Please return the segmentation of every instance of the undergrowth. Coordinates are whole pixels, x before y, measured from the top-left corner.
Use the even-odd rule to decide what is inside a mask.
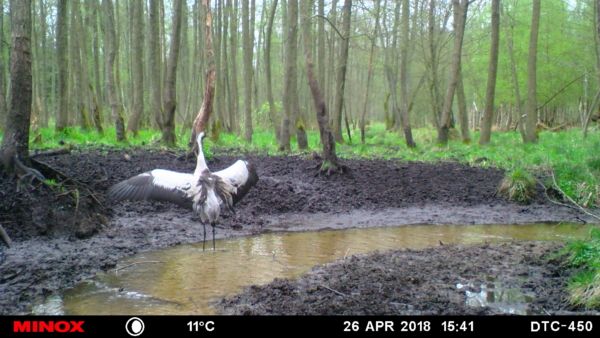
[[[572,242],[567,247],[569,254],[569,261],[571,265],[581,269],[581,271],[572,277],[569,287],[571,302],[575,305],[591,308],[600,309],[600,228],[591,228],[589,239]]]

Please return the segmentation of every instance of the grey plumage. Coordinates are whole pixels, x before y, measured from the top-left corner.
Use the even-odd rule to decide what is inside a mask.
[[[213,227],[213,249],[214,247],[214,233],[216,224],[220,218],[222,206],[233,213],[233,205],[243,198],[247,193],[258,181],[258,176],[253,165],[246,161],[239,160],[226,169],[212,173],[207,167],[202,150],[202,140],[204,134],[200,133],[197,139],[199,150],[196,168],[193,174],[182,173],[161,169],[157,169],[137,175],[114,185],[109,189],[108,194],[113,201],[130,200],[152,200],[172,202],[183,207],[191,209],[199,216],[204,228],[207,223]],[[204,239],[207,232],[204,231]]]

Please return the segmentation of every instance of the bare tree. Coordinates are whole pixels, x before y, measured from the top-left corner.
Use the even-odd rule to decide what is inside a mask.
[[[402,9],[401,39],[400,64],[400,101],[401,99],[400,113],[401,121],[406,143],[408,147],[412,148],[417,147],[412,135],[412,131],[410,123],[408,90],[408,63],[410,43],[409,38],[410,38],[409,31],[409,0],[403,0]]]
[[[121,114],[119,106],[120,104],[115,83],[116,79],[115,70],[116,46],[116,40],[114,20],[114,14],[112,0],[103,0],[102,4],[104,11],[104,27],[105,61],[106,87],[109,104],[111,108],[111,115],[115,122],[116,138],[118,142],[126,141],[126,137],[124,124],[124,120]]]
[[[253,68],[252,64],[253,52],[253,37],[254,27],[250,27],[250,18],[249,1],[242,1],[242,28],[244,51],[243,60],[244,58],[244,87],[245,107],[244,111],[245,121],[244,125],[245,127],[244,134],[246,142],[251,142],[252,140],[253,129],[252,122],[252,98]]]
[[[4,127],[5,120],[7,113],[6,96],[5,65],[4,48],[4,44],[0,42],[0,130]],[[0,38],[4,39],[4,1],[0,0]]]
[[[80,0],[71,1],[72,6],[71,15],[71,24],[73,28],[71,32],[72,68],[74,74],[73,93],[78,93],[77,95],[73,95],[79,117],[79,122],[82,129],[85,130],[89,129],[91,125],[89,114],[89,86],[85,85],[88,83],[85,53],[85,32],[83,28],[82,15],[80,7]],[[79,87],[75,87],[78,83]]]
[[[375,25],[373,35],[368,37],[371,41],[369,56],[368,66],[367,71],[367,79],[365,91],[365,97],[361,116],[360,123],[361,143],[365,144],[365,135],[366,121],[367,105],[368,105],[371,83],[373,76],[373,61],[377,37],[379,33],[379,20],[381,8],[380,4],[381,0],[376,0],[375,3],[374,13]],[[323,37],[318,37],[321,39]],[[319,20],[320,22],[323,20]]]
[[[175,0],[173,14],[173,27],[171,37],[171,44],[167,64],[164,88],[164,108],[162,128],[162,141],[169,146],[174,146],[176,141],[175,132],[176,87],[178,58],[179,59],[181,23],[182,14],[183,0]]]
[[[137,136],[140,124],[140,122],[144,109],[144,93],[143,62],[140,60],[144,60],[144,39],[143,28],[144,24],[143,15],[143,1],[131,1],[132,11],[132,35],[132,48],[131,52],[132,62],[132,83],[133,87],[132,100],[132,108],[131,115],[128,122],[128,130],[135,136]]]
[[[511,79],[513,86],[515,98],[515,107],[517,114],[517,125],[523,140],[525,140],[525,132],[523,120],[522,107],[522,102],[520,93],[520,89],[517,70],[514,50],[513,43],[514,19],[507,15],[509,19],[507,24],[505,25],[507,29],[506,39],[507,45],[507,49],[510,61]]]
[[[101,111],[100,102],[102,99],[102,93],[100,65],[100,25],[101,27],[98,0],[86,0],[86,3],[91,10],[87,25],[85,26],[91,26],[92,30],[93,67],[94,79],[94,90],[92,90],[92,114],[95,127],[98,132],[102,134],[103,132],[103,127],[102,125],[103,121]]]
[[[340,142],[343,143],[342,130],[341,124],[342,112],[344,105],[344,98],[347,66],[349,45],[351,15],[352,0],[345,0],[342,11],[342,43],[340,44],[339,57],[339,64],[337,71],[336,87],[333,111],[333,132],[336,142]]]
[[[234,132],[238,132],[240,128],[238,120],[239,102],[238,75],[237,61],[238,47],[238,1],[236,0],[233,4],[229,3],[233,0],[227,0],[227,6],[231,7],[230,12],[229,28],[230,34],[230,55],[229,59],[230,61],[229,69],[231,78],[230,81],[230,101],[229,116],[230,120],[229,123],[231,128]]]
[[[310,26],[308,17],[303,15],[302,20],[302,24],[304,51],[308,81],[317,115],[317,120],[319,127],[320,137],[323,149],[323,161],[320,167],[320,171],[329,175],[336,172],[342,172],[346,169],[339,162],[335,148],[335,140],[330,128],[327,107],[314,72],[314,65],[312,59],[312,49],[306,48],[309,44],[310,38]],[[306,1],[302,1],[302,5],[307,6]],[[303,10],[302,13],[306,13],[309,11]]]
[[[454,30],[455,35],[451,63],[449,73],[449,81],[445,96],[442,112],[440,127],[438,131],[438,142],[442,144],[447,144],[449,136],[449,130],[451,126],[451,110],[456,88],[459,80],[463,38],[464,36],[466,17],[469,1],[467,0],[453,0]]]
[[[540,0],[533,0],[532,18],[531,25],[529,50],[528,63],[528,79],[527,83],[528,87],[528,97],[526,107],[526,120],[525,137],[524,141],[527,143],[536,143],[538,138],[536,130],[537,120],[537,73],[537,46],[540,15]]]
[[[457,94],[458,112],[461,130],[462,142],[466,144],[470,143],[471,141],[469,130],[469,121],[466,101],[464,88],[463,81],[462,69],[461,69],[457,86]]]
[[[267,90],[267,97],[269,105],[269,111],[270,119],[275,131],[276,137],[278,144],[282,143],[281,142],[280,137],[280,128],[277,122],[277,116],[272,86],[272,76],[271,51],[272,37],[273,25],[278,2],[278,0],[273,0],[270,11],[268,21],[266,34],[265,39],[265,51],[264,55],[265,59],[265,74]]]
[[[285,38],[284,71],[284,80],[283,99],[284,109],[282,118],[281,133],[281,142],[278,148],[283,151],[290,151],[290,124],[297,114],[294,110],[296,107],[294,104],[294,96],[298,95],[296,88],[297,88],[296,66],[297,44],[298,0],[288,0],[286,8],[286,23],[284,27],[286,33]]]
[[[492,25],[490,56],[488,72],[488,79],[487,84],[485,108],[482,123],[479,144],[487,144],[490,142],[494,108],[495,89],[496,83],[498,59],[499,42],[500,0],[492,0],[492,16],[491,27]]]
[[[161,88],[162,86],[160,70],[162,69],[160,47],[160,30],[159,7],[159,0],[150,0],[149,13],[149,18],[148,22],[150,27],[150,36],[148,37],[149,57],[150,79],[149,77],[150,89],[150,106],[156,125],[161,129],[162,123],[162,101]]]
[[[193,152],[197,151],[196,137],[200,132],[205,130],[213,110],[213,106],[215,90],[215,77],[216,79],[215,58],[212,37],[212,15],[210,9],[210,0],[202,0],[202,5],[205,15],[205,26],[204,30],[205,36],[205,58],[207,62],[207,69],[206,73],[204,95],[201,107],[194,121],[189,146]]]
[[[57,92],[58,90],[58,104],[56,116],[56,123],[55,127],[57,131],[61,131],[68,126],[68,63],[67,59],[68,55],[68,35],[67,21],[68,17],[67,0],[58,0],[57,25],[57,45],[56,54],[58,65]]]
[[[16,154],[22,160],[28,160],[29,137],[32,97],[32,71],[31,48],[31,0],[11,0],[10,4],[12,40],[12,45],[10,59],[10,79],[12,88],[10,99],[11,109],[7,117],[4,135],[0,149],[0,160],[7,172],[13,172],[15,163],[13,159]]]

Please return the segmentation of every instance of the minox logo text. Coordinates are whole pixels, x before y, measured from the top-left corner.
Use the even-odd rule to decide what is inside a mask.
[[[53,320],[45,321],[38,321],[28,320],[24,321],[13,321],[13,333],[40,333],[44,332],[53,333],[74,333],[76,332],[81,333],[85,332],[83,328],[84,321],[51,321]]]

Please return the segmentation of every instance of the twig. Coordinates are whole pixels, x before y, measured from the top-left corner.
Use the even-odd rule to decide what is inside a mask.
[[[132,266],[140,264],[151,263],[165,263],[162,261],[137,261],[139,262],[134,262],[127,265],[121,267],[115,268],[115,273],[117,273],[121,270],[123,270]]]
[[[322,287],[328,290],[344,297],[349,297],[348,295],[334,289],[333,289],[321,284],[317,285],[321,287]]]
[[[554,188],[558,190],[562,195],[564,197],[571,203],[576,206],[579,210],[592,217],[596,219],[600,220],[600,216],[594,214],[588,211],[583,207],[576,202],[561,189],[558,185],[553,171],[550,172],[553,182],[553,184]]]
[[[0,225],[0,236],[3,242],[10,248],[12,244],[12,242],[10,238],[1,224]]]
[[[326,21],[342,39],[346,39],[349,37],[345,37],[338,29],[330,20],[330,19],[322,15],[315,15],[308,19],[319,18],[320,18]]]
[[[543,108],[550,102],[560,94],[566,90],[567,88],[580,79],[585,76],[585,73],[584,73],[575,78],[564,86],[558,91],[554,94],[548,99],[540,106],[536,108],[536,110],[540,110]]]

